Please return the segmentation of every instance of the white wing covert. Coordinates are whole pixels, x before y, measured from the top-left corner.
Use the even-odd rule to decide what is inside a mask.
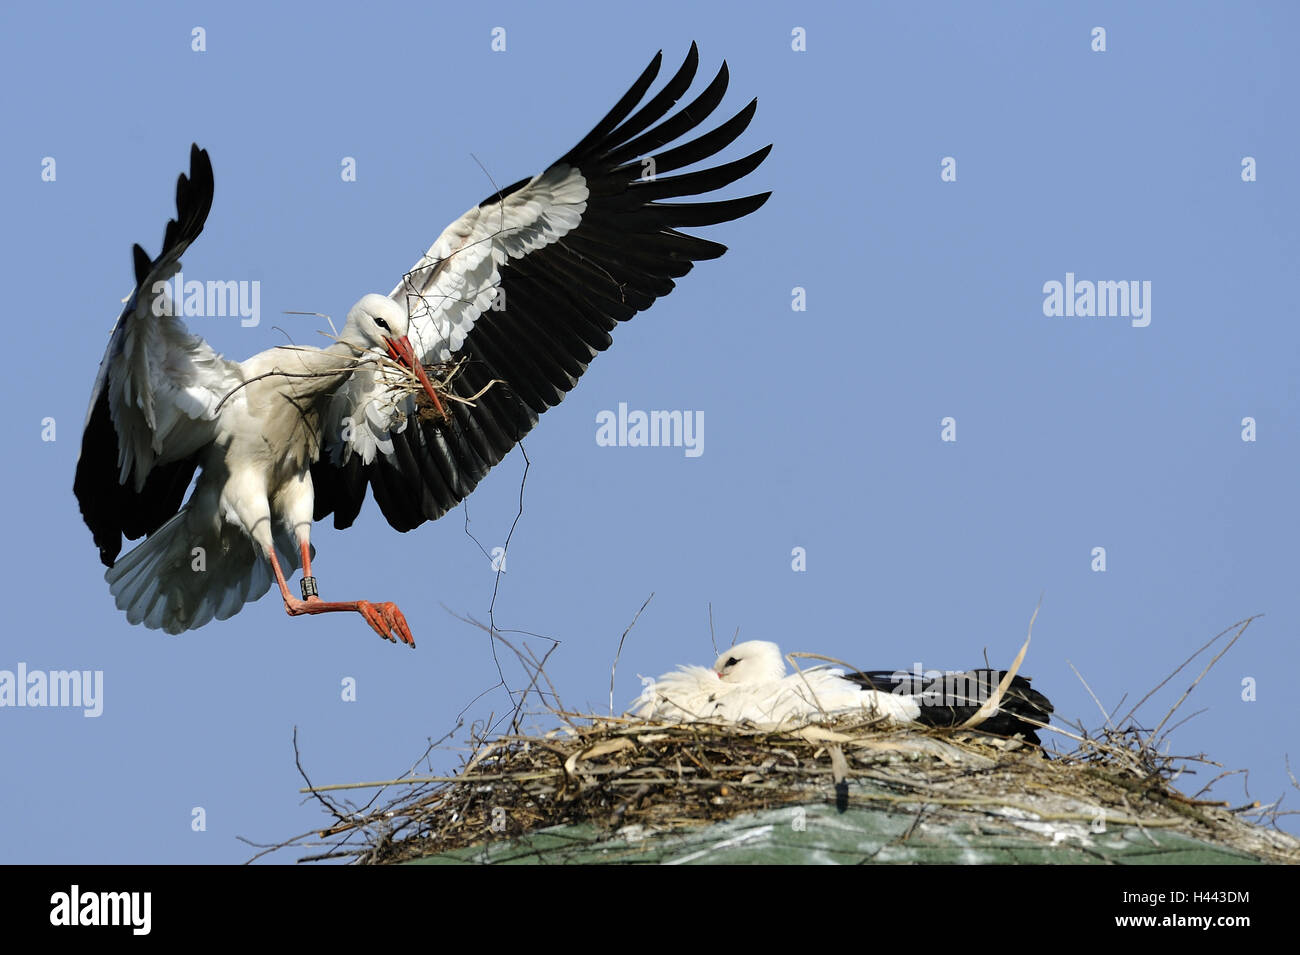
[[[350,527],[369,487],[388,522],[402,532],[439,517],[458,504],[534,425],[574,387],[594,356],[610,346],[612,329],[670,292],[696,261],[722,256],[726,246],[678,231],[679,227],[706,226],[741,218],[764,204],[768,193],[727,200],[662,202],[665,198],[696,198],[742,179],[764,161],[770,146],[730,162],[675,176],[664,174],[711,158],[741,135],[754,115],[755,101],[718,127],[664,150],[699,127],[720,103],[729,83],[726,64],[693,102],[674,110],[696,75],[699,53],[693,44],[683,66],[638,110],[662,63],[659,54],[612,110],[579,144],[540,174],[505,187],[448,226],[391,294],[409,313],[411,343],[446,396],[443,415],[409,397],[392,400],[378,376],[357,375],[334,395],[324,436],[328,453],[313,467],[317,521],[333,512],[335,527]]]

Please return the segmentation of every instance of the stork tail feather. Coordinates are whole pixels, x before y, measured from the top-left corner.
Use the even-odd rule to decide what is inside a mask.
[[[104,574],[119,609],[125,612],[130,622],[176,634],[233,616],[247,603],[256,600],[267,592],[274,581],[268,564],[244,530],[224,521],[206,522],[196,520],[192,508],[188,505],[145,540],[115,562]],[[277,534],[277,551],[283,567],[298,569],[297,550],[286,535]]]

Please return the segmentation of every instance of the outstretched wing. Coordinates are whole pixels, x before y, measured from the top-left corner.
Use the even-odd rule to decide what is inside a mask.
[[[213,438],[216,406],[240,380],[238,365],[223,359],[173,315],[172,302],[163,284],[180,270],[180,257],[202,230],[213,199],[213,175],[208,153],[192,144],[189,176],[179,175],[176,193],[177,217],[167,223],[161,255],[152,260],[138,244],[133,249],[136,285],[113,329],[92,393],[74,484],[82,515],[92,532],[103,563],[111,568],[121,549],[123,536],[131,540],[154,531],[176,513],[197,465],[197,452]]]
[[[709,194],[749,174],[764,160],[770,145],[738,160],[685,174],[664,175],[714,156],[741,135],[754,115],[756,100],[720,126],[678,145],[670,145],[695,131],[721,102],[729,80],[725,62],[708,87],[683,109],[672,110],[693,82],[699,53],[693,43],[684,64],[659,92],[637,109],[659,72],[660,53],[606,117],[568,153],[536,177],[518,182],[485,200],[448,227],[391,294],[410,315],[410,339],[431,373],[448,392],[445,416],[415,407],[409,399],[392,414],[371,380],[358,375],[335,394],[325,430],[326,452],[313,468],[317,520],[333,512],[337,528],[351,526],[369,486],[390,525],[405,532],[452,509],[577,382],[594,356],[611,345],[610,330],[670,292],[696,261],[720,257],[726,246],[677,231],[739,219],[763,205],[768,193],[735,199],[677,203],[661,201]]]

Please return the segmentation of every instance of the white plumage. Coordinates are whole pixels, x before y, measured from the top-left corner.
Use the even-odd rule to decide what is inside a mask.
[[[397,354],[409,349],[406,311],[381,295],[366,295],[350,312],[337,344],[324,348],[274,348],[240,363],[225,360],[142,293],[115,330],[101,374],[108,377],[107,406],[122,446],[123,476],[134,475],[134,489],[143,490],[152,472],[194,454],[202,470],[189,501],[144,541],[110,566],[105,575],[116,602],[130,622],[177,633],[230,616],[280,582],[288,612],[297,615],[347,610],[361,613],[381,635],[413,643],[403,616],[393,605],[292,599],[284,585],[285,570],[310,569],[313,502],[310,468],[321,446],[315,402],[359,371],[381,379],[392,371],[372,372],[386,343]],[[183,395],[211,397],[211,401],[182,400]],[[154,274],[165,276],[170,263]]]
[[[428,363],[450,362],[462,349],[477,321],[489,310],[504,311],[508,306],[502,284],[501,267],[558,241],[580,225],[588,196],[587,184],[577,169],[558,163],[500,201],[471,208],[447,228],[389,295],[409,312],[409,336],[416,352]],[[324,434],[340,438],[326,440],[332,463],[343,466],[355,452],[364,464],[371,464],[378,450],[391,454],[390,434],[404,430],[408,399],[396,404],[387,397],[391,390],[371,376],[356,375],[334,394]]]
[[[764,727],[795,725],[830,716],[852,714],[883,717],[890,723],[910,723],[920,717],[921,709],[913,697],[865,689],[845,679],[842,669],[817,665],[789,675],[779,645],[766,641],[749,641],[735,645],[719,656],[712,669],[700,666],[684,665],[648,685],[633,705],[638,718],[668,721],[748,722]]]
[[[726,64],[696,98],[677,108],[697,73],[698,52],[693,44],[682,66],[647,100],[663,59],[659,54],[606,116],[565,155],[536,175],[496,191],[447,227],[389,295],[367,294],[353,307],[335,345],[275,347],[240,363],[223,358],[176,318],[166,287],[204,226],[213,203],[214,177],[207,151],[191,147],[190,174],[177,179],[177,217],[168,223],[159,255],[134,247],[136,287],[113,329],[91,398],[73,487],[117,605],[130,621],[176,633],[229,617],[276,585],[290,616],[356,611],[383,637],[415,645],[404,615],[392,602],[322,601],[312,570],[311,524],[332,515],[336,529],[350,527],[370,494],[390,526],[404,532],[447,514],[573,388],[596,354],[610,347],[612,330],[669,293],[696,262],[719,257],[725,246],[680,230],[734,221],[761,207],[767,193],[722,200],[711,196],[757,169],[770,146],[733,161],[668,175],[710,161],[745,132],[756,103],[711,129],[699,130],[727,92]],[[302,600],[292,596],[286,577],[302,567]],[[148,538],[123,556],[123,541]]]

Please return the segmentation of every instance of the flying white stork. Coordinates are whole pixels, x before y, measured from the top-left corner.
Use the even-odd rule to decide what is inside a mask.
[[[883,718],[888,723],[957,727],[972,717],[998,686],[1006,671],[980,669],[960,672],[850,671],[828,666],[813,666],[789,675],[778,644],[757,640],[736,644],[718,657],[712,668],[684,665],[648,684],[633,705],[638,718],[675,722],[704,721],[736,723],[749,722],[762,727],[796,725],[832,716],[854,714]],[[1036,729],[1048,723],[1053,707],[1047,697],[1032,688],[1027,678],[1015,675],[996,711],[978,726],[981,731],[1008,736],[1019,734],[1030,743],[1039,744]]]
[[[763,205],[768,193],[727,200],[662,202],[711,193],[751,173],[771,146],[731,162],[673,176],[666,174],[708,159],[740,137],[754,115],[756,100],[709,132],[694,134],[722,100],[729,79],[726,64],[693,102],[673,111],[695,77],[699,57],[694,43],[682,67],[638,110],[661,66],[660,53],[602,121],[568,153],[540,174],[498,191],[451,224],[387,297],[369,293],[353,306],[336,343],[324,348],[276,347],[240,363],[224,359],[172,314],[165,283],[180,270],[180,257],[203,229],[213,198],[213,175],[207,152],[192,146],[189,175],[177,180],[177,218],[167,224],[162,251],[155,259],[134,246],[135,288],[114,328],[93,391],[73,490],[94,536],[115,602],[131,622],[176,633],[229,617],[277,583],[288,615],[359,612],[379,635],[415,646],[406,618],[393,603],[322,601],[311,570],[310,524],[331,514],[340,530],[353,524],[369,486],[384,517],[398,531],[408,531],[456,506],[573,386],[596,354],[611,345],[611,330],[664,295],[700,260],[720,257],[726,246],[677,231],[739,219]],[[302,566],[302,600],[292,595],[285,576]],[[119,559],[123,540],[148,538]],[[199,476],[188,501],[181,503],[197,469]]]

